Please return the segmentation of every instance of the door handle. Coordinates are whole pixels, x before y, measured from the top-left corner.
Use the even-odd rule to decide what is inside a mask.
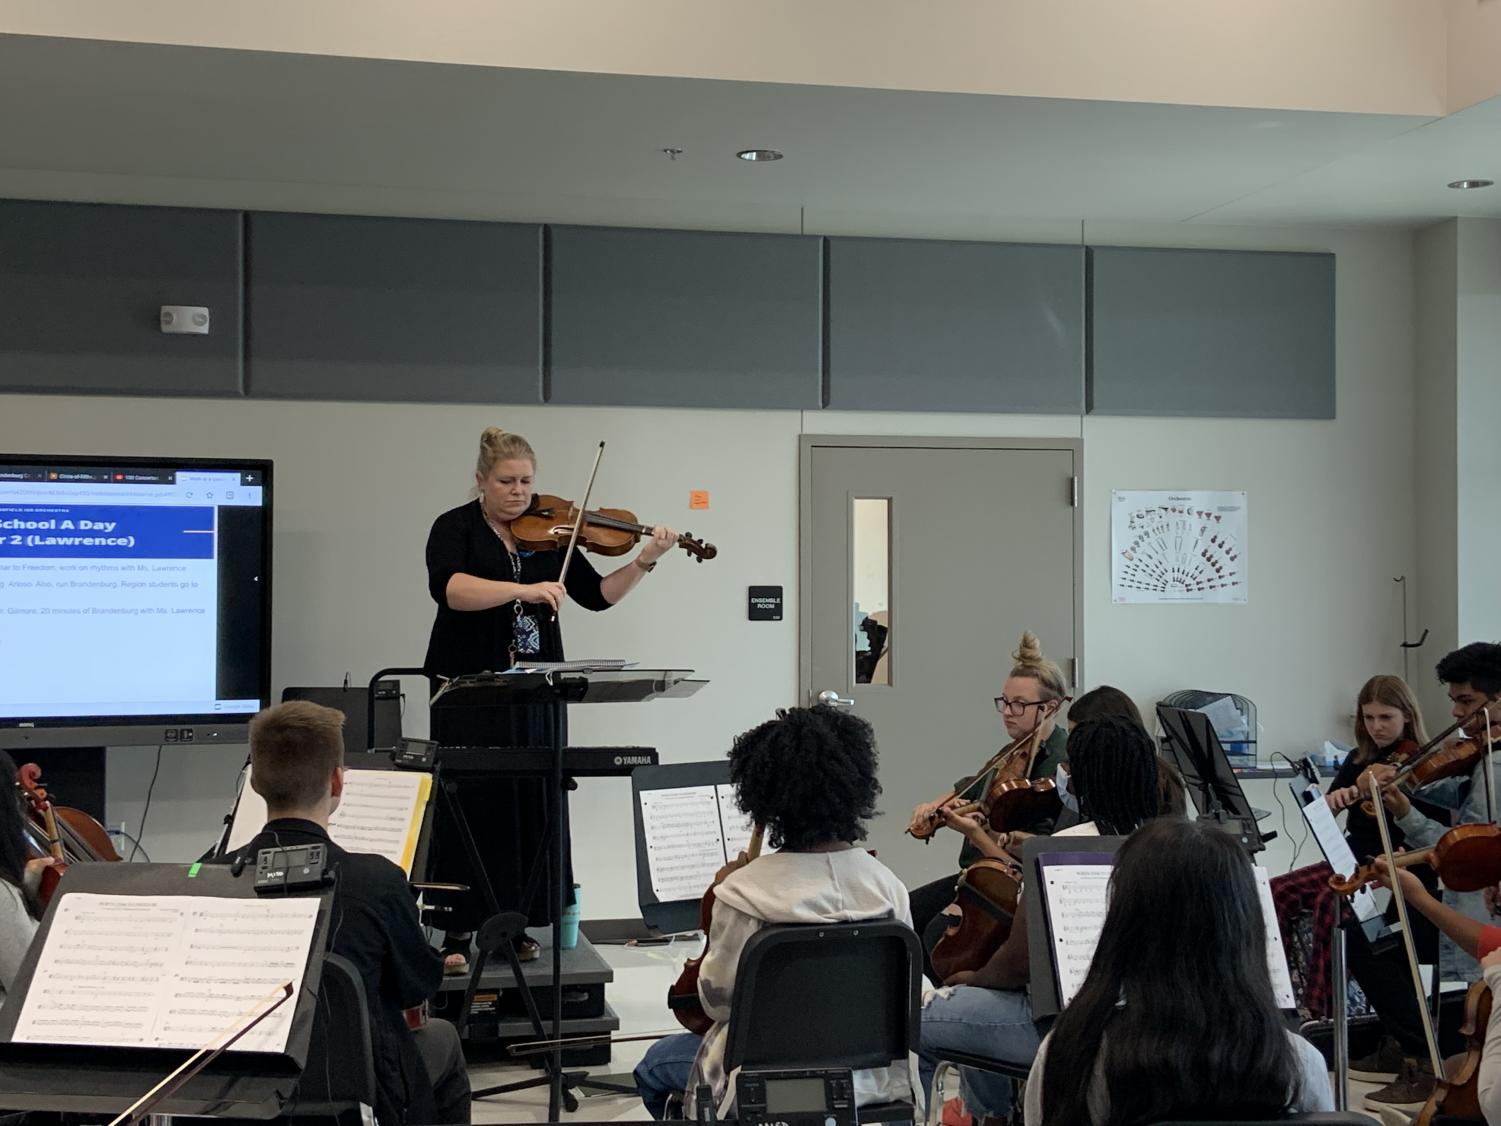
[[[855,702],[853,698],[842,697],[837,691],[830,689],[818,693],[814,703],[839,708],[852,708]]]

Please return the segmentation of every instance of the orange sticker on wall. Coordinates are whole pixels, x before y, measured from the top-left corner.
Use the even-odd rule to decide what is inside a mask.
[[[689,506],[692,510],[704,510],[708,509],[710,505],[708,490],[690,490]]]

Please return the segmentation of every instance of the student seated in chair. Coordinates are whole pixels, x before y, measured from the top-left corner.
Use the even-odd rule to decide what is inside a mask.
[[[1121,846],[1111,879],[1109,906],[1098,946],[1081,989],[1061,1014],[1039,1049],[1026,1086],[1026,1126],[1114,1126],[1182,1120],[1277,1118],[1291,1112],[1332,1111],[1333,1098],[1323,1057],[1310,1043],[1288,1030],[1277,1005],[1268,970],[1264,919],[1251,864],[1236,839],[1214,826],[1166,816],[1138,830]]]
[[[442,980],[442,960],[424,934],[406,874],[383,856],[347,852],[329,839],[328,821],[340,802],[344,784],[343,714],[303,700],[270,707],[255,717],[249,727],[252,787],[266,802],[269,819],[262,832],[225,861],[242,860],[253,871],[259,849],[322,843],[334,888],[329,950],[349,960],[359,972],[365,987],[378,1092],[376,1114],[381,1126],[469,1123],[470,1117],[469,1083],[457,1031],[449,1023],[435,1018],[415,1033],[407,1027],[403,1012],[432,998]]]
[[[701,966],[698,990],[704,1011],[715,1023],[706,1035],[680,1034],[655,1042],[634,1072],[638,1089],[650,1114],[661,1119],[669,1095],[683,1092],[687,1117],[696,1117],[695,1094],[699,1084],[709,1084],[723,1117],[732,1112],[734,1080],[723,1071],[727,1032],[740,954],[751,936],[769,924],[827,924],[893,919],[911,925],[908,895],[900,880],[860,844],[880,791],[873,730],[864,720],[825,706],[789,709],[736,739],[730,753],[730,773],[740,809],[763,829],[768,844],[779,851],[746,862],[744,855],[718,872],[708,949]],[[894,1066],[854,1072],[857,1104],[904,1100],[912,1097],[905,1059]]]
[[[954,974],[923,1000],[920,1061],[923,1084],[933,1098],[932,1079],[944,1050],[986,1057],[1020,1068],[1032,1064],[1040,1039],[1032,1017],[1026,914],[1019,904],[1008,934],[983,966]],[[1138,723],[1115,715],[1079,722],[1068,736],[1065,803],[1076,803],[1081,822],[1067,832],[1071,835],[1128,835],[1161,813],[1159,761],[1151,739]],[[976,1118],[999,1122],[1008,1117],[1014,1096],[1010,1077],[971,1068],[960,1068],[961,1094],[965,1110]],[[964,834],[977,851],[993,859],[1006,859],[1008,842],[991,834],[983,823],[945,811],[945,824]]]

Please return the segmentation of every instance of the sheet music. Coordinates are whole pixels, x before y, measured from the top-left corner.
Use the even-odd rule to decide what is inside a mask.
[[[329,823],[330,839],[348,851],[379,854],[394,862],[410,876],[425,811],[431,792],[431,775],[417,771],[353,769],[345,771],[343,796]],[[240,849],[262,830],[268,818],[266,804],[250,785],[250,777],[247,771],[228,841],[229,851]]]
[[[1261,903],[1266,935],[1267,958],[1273,991],[1279,1008],[1292,1009],[1296,1007],[1296,999],[1270,887],[1270,874],[1264,867],[1256,865],[1254,871]]]
[[[195,1049],[215,1039],[237,1020],[248,1021],[256,1004],[284,982],[291,981],[295,995],[233,1047],[233,1051],[284,1052],[314,933],[320,900],[313,898],[259,899],[186,896],[155,897],[72,893],[61,896],[15,1029],[14,1042]]]
[[[1348,877],[1357,869],[1358,862],[1323,795],[1315,790],[1310,798],[1298,793],[1294,785],[1303,817],[1331,869],[1340,877]],[[1381,913],[1381,909],[1369,887],[1358,890],[1351,898],[1352,909],[1359,921],[1368,921]]]
[[[1113,868],[1113,856],[1108,853],[1057,853],[1057,859],[1045,854],[1039,858],[1044,902],[1048,918],[1048,927],[1062,1006],[1069,1004],[1083,984],[1102,930],[1108,904],[1108,884]]]
[[[653,892],[661,903],[701,898],[726,860],[724,833],[720,815],[720,803],[714,785],[643,790],[639,796],[650,880]]]
[[[1108,853],[1059,853],[1056,860],[1047,854],[1039,857],[1044,901],[1061,1005],[1067,1006],[1082,986],[1100,936],[1108,906],[1108,885],[1114,858]],[[1268,968],[1278,1008],[1291,1009],[1297,1005],[1272,899],[1268,871],[1258,866],[1254,868],[1266,937]]]
[[[730,784],[720,784],[715,788],[723,834],[723,845],[727,860],[733,859],[748,848],[754,825],[750,817],[739,809],[736,803],[734,786]]]

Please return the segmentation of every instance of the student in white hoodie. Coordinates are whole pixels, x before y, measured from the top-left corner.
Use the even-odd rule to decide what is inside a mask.
[[[748,863],[743,855],[717,874],[709,947],[701,965],[699,992],[704,1011],[715,1023],[704,1037],[683,1033],[654,1043],[634,1073],[639,1093],[653,1118],[661,1118],[669,1094],[684,1093],[687,1117],[695,1117],[695,1090],[705,1082],[712,1089],[721,1118],[733,1113],[734,1077],[724,1072],[724,1051],[739,957],[750,936],[770,924],[829,924],[894,918],[911,926],[908,894],[901,881],[860,844],[880,792],[873,730],[864,720],[825,706],[788,709],[736,739],[728,757],[738,805],[762,829],[773,852]],[[855,1072],[857,1104],[909,1098],[912,1091],[905,1058],[888,1067]]]

